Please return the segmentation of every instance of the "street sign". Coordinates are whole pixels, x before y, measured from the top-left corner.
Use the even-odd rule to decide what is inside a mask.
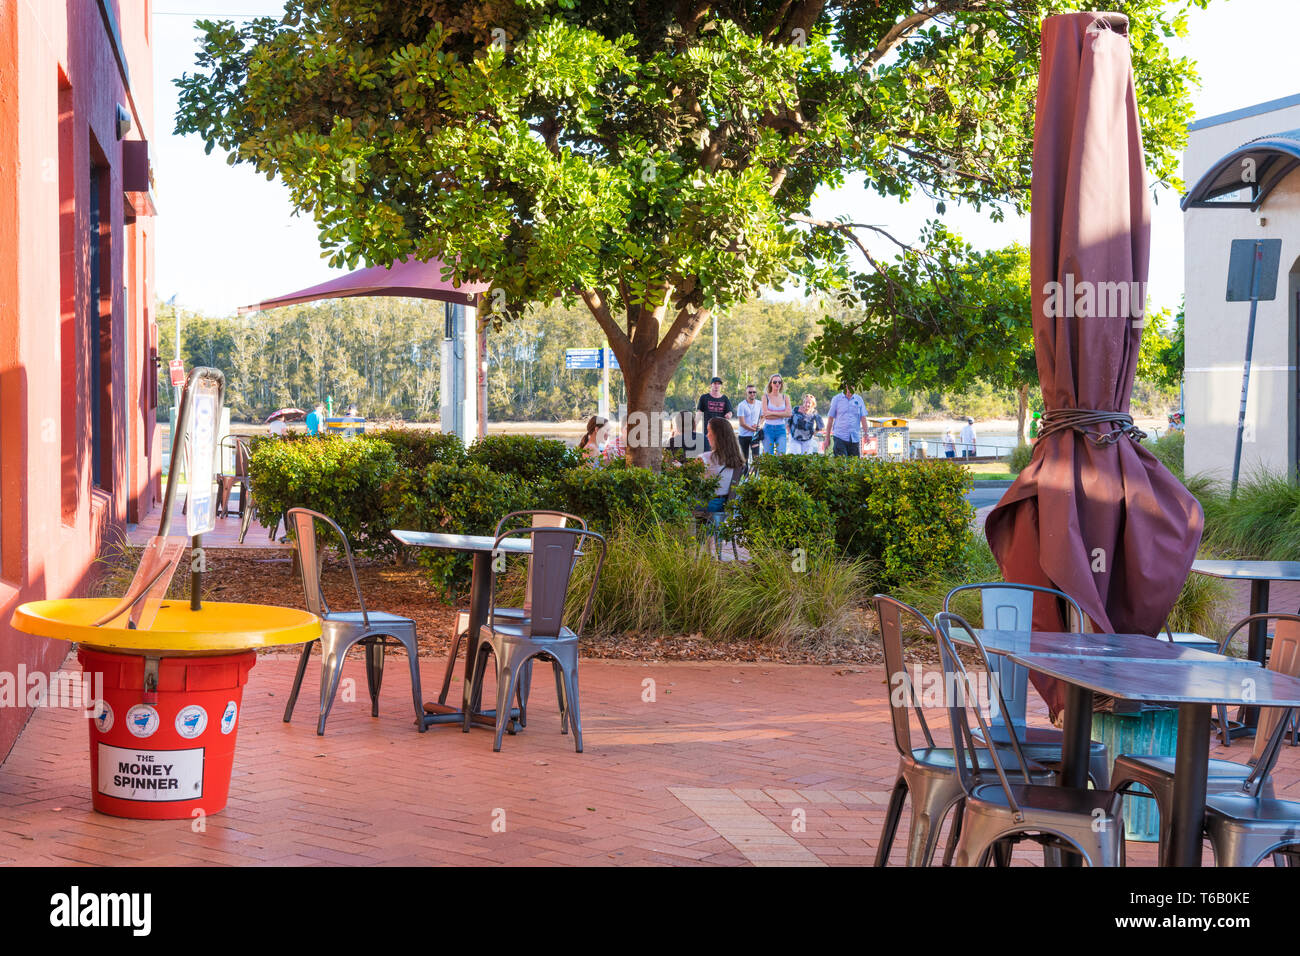
[[[1235,239],[1231,241],[1226,301],[1273,301],[1276,297],[1276,289],[1280,263],[1281,239]],[[1253,295],[1256,277],[1259,283],[1257,294]],[[1257,256],[1257,241],[1259,247]]]
[[[614,370],[621,370],[621,369],[616,356],[612,349],[606,349],[605,351],[608,356],[609,363],[608,367]]]
[[[183,359],[176,358],[169,362],[170,378],[172,387],[180,387],[184,385],[186,376]]]
[[[603,349],[595,348],[565,349],[565,370],[591,370],[603,368],[602,359]]]

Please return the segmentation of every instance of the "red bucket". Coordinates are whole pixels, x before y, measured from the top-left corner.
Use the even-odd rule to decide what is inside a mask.
[[[157,658],[157,691],[145,691],[146,658],[142,655],[110,653],[81,647],[78,652],[83,671],[96,687],[102,681],[102,707],[89,720],[93,808],[108,815],[142,819],[178,819],[219,812],[227,803],[243,688],[257,655],[252,650],[218,656]]]

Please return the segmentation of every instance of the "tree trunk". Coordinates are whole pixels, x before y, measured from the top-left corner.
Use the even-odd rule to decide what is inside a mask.
[[[1029,384],[1021,384],[1018,388],[1017,433],[1018,443],[1027,444],[1029,440],[1028,431],[1028,408]]]
[[[667,388],[679,362],[669,362],[663,355],[655,354],[639,362],[631,369],[623,369],[627,391],[628,447],[628,459],[631,464],[659,471],[662,464],[662,443],[665,439],[659,434]]]

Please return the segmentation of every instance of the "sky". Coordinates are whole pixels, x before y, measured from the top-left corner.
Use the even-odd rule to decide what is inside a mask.
[[[199,137],[173,134],[177,95],[173,81],[192,67],[198,39],[194,19],[278,14],[284,7],[278,0],[154,0],[152,29],[155,55],[155,137],[153,145],[157,202],[156,287],[160,298],[209,314],[232,314],[237,307],[315,284],[339,274],[324,261],[312,219],[294,214],[287,190],[245,166],[230,167],[218,149],[206,156]],[[1296,26],[1300,26],[1299,0],[1214,0],[1208,10],[1190,12],[1188,39],[1170,41],[1174,52],[1197,62],[1202,86],[1191,93],[1196,117],[1205,117],[1300,92],[1294,66]],[[865,191],[859,180],[815,196],[812,215],[825,218],[847,215],[855,221],[881,225],[904,241],[915,240],[925,220],[935,217],[933,202],[921,196],[903,204]],[[1177,194],[1160,192],[1153,213],[1150,291],[1152,308],[1177,307],[1183,286],[1183,234]],[[983,213],[949,203],[943,221],[979,249],[995,248],[1017,241],[1028,244],[1029,219],[1012,217],[995,224]],[[891,258],[896,251],[885,239],[862,235],[871,252]]]

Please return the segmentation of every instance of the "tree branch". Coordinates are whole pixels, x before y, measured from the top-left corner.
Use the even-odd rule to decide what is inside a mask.
[[[877,46],[858,63],[859,68],[873,66],[882,60],[909,36],[930,20],[948,13],[977,10],[987,7],[989,0],[940,0],[931,6],[923,9],[899,21],[878,41]]]

